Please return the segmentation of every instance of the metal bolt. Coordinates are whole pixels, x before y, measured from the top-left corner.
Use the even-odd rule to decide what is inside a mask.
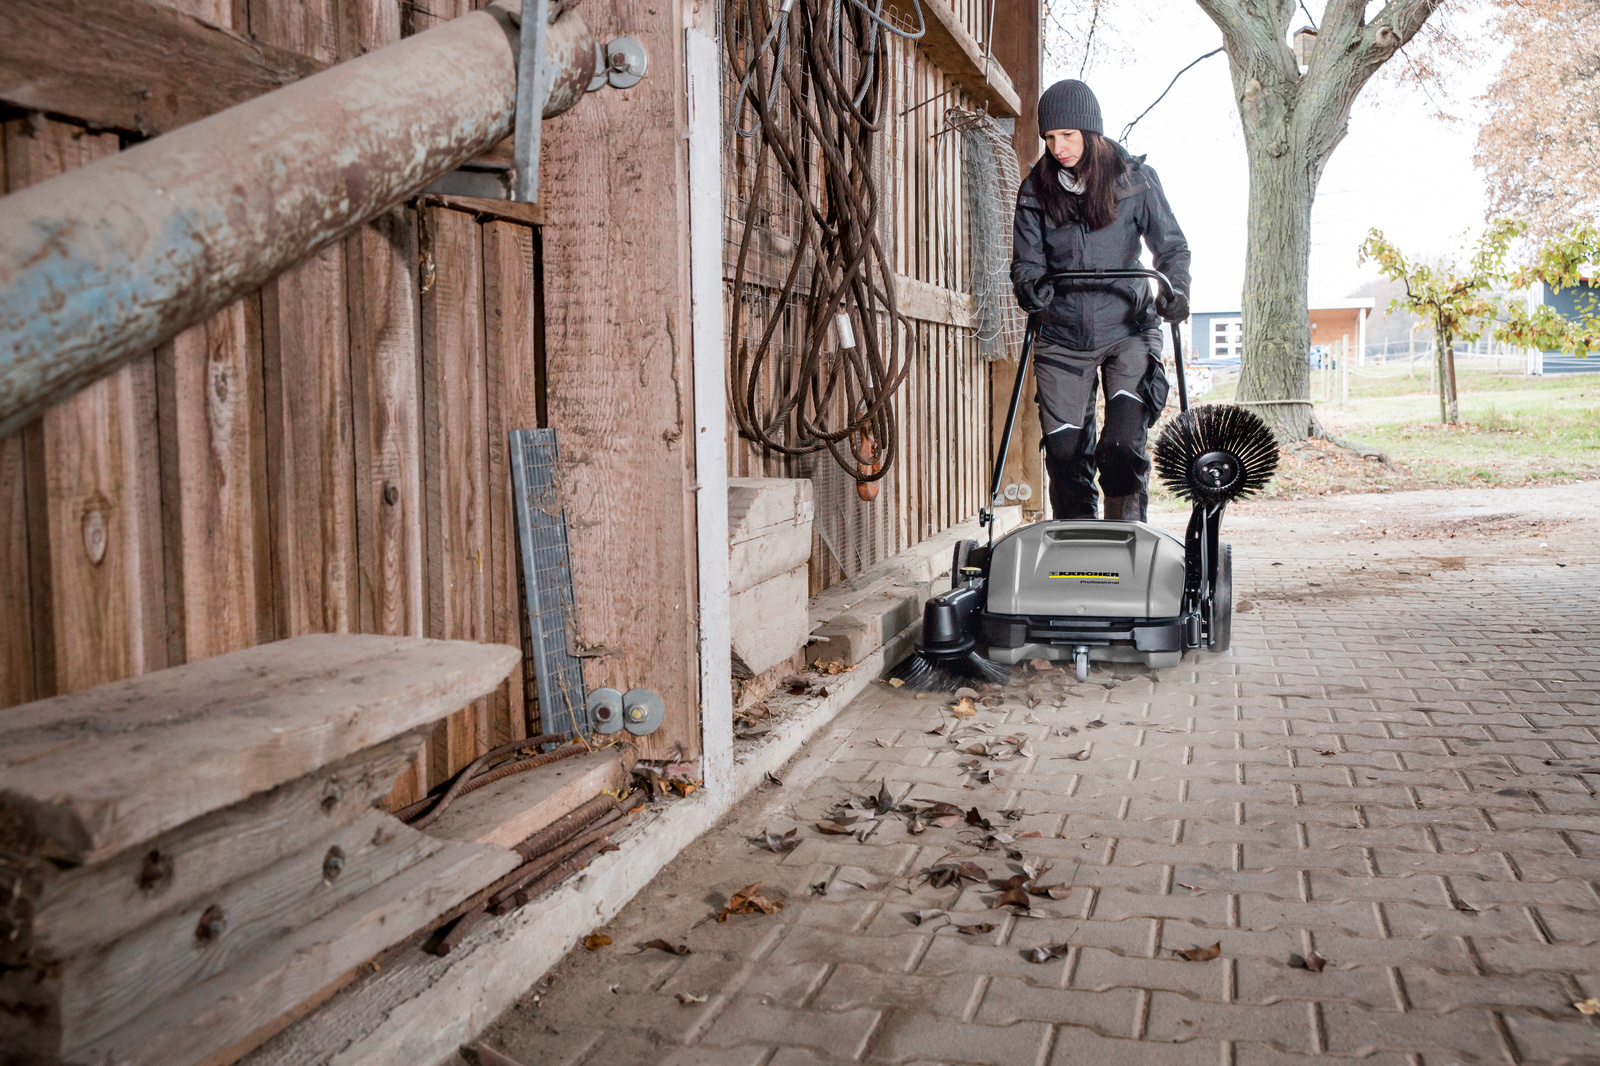
[[[136,881],[140,891],[152,892],[165,887],[173,878],[174,868],[172,857],[157,849],[153,849],[146,854]]]
[[[226,917],[222,909],[216,905],[211,905],[203,913],[196,927],[196,939],[202,943],[208,943],[221,936],[227,927]]]
[[[610,53],[609,60],[609,70],[620,73],[625,72],[631,69],[631,63],[627,54],[621,50]]]
[[[323,864],[323,876],[325,882],[330,883],[337,879],[345,864],[345,854],[339,846],[335,845],[329,848]]]
[[[629,711],[629,716],[632,721],[637,722],[643,721],[647,715],[647,709],[641,706],[634,706]]]

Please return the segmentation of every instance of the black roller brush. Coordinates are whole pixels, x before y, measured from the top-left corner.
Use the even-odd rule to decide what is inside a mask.
[[[950,692],[977,681],[1004,685],[1011,679],[1010,667],[989,660],[976,652],[972,632],[974,616],[982,607],[983,597],[980,589],[964,586],[955,588],[928,601],[925,607],[922,638],[914,652],[887,675],[903,682],[905,687],[928,692]]]
[[[1244,408],[1231,405],[1205,405],[1186,410],[1170,422],[1155,445],[1154,464],[1159,478],[1175,495],[1201,505],[1223,504],[1262,491],[1276,470],[1280,452],[1272,432],[1258,416]]]

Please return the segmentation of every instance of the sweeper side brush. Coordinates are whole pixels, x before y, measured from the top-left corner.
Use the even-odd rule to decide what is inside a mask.
[[[1080,681],[1088,677],[1090,661],[1142,664],[1152,670],[1178,665],[1187,650],[1227,651],[1232,635],[1231,547],[1219,540],[1220,521],[1229,501],[1260,492],[1277,468],[1278,450],[1273,435],[1259,417],[1242,407],[1211,405],[1189,409],[1178,324],[1170,325],[1180,409],[1155,447],[1154,470],[1175,495],[1193,504],[1184,539],[1144,522],[1085,519],[1039,522],[1023,526],[995,541],[993,515],[1039,321],[1035,314],[1028,323],[982,522],[989,527],[989,545],[966,540],[956,545],[951,571],[953,588],[927,602],[918,650],[891,673],[908,687],[937,692],[972,683],[1006,683],[1014,666],[1036,659],[1071,662]],[[1059,273],[1051,281],[1149,278],[1170,296],[1169,279],[1150,269]]]
[[[1277,469],[1278,448],[1272,433],[1259,417],[1245,408],[1229,405],[1205,405],[1182,412],[1164,430],[1155,446],[1154,465],[1158,476],[1174,495],[1201,505],[1223,504],[1261,491]]]

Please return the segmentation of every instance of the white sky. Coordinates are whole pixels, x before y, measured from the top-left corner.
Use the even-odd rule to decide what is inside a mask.
[[[1357,264],[1357,251],[1369,227],[1378,226],[1407,253],[1428,257],[1453,253],[1482,228],[1485,198],[1482,176],[1471,163],[1477,133],[1476,102],[1499,65],[1499,49],[1472,64],[1445,64],[1450,89],[1442,104],[1462,120],[1444,121],[1423,92],[1381,72],[1370,81],[1353,109],[1348,137],[1333,151],[1314,204],[1310,288],[1311,303],[1341,298],[1377,274]],[[1237,309],[1242,288],[1248,191],[1245,153],[1225,53],[1198,64],[1132,132],[1127,146],[1156,168],[1193,249],[1195,282],[1191,303],[1196,311]],[[1221,43],[1220,33],[1193,0],[1124,1],[1112,8],[1107,47],[1096,55],[1084,76],[1101,101],[1107,135],[1113,137],[1157,97],[1178,69]],[[1057,46],[1045,65],[1045,84],[1078,74],[1082,53]],[[1455,23],[1468,33],[1483,26],[1481,10]],[[1322,0],[1309,0],[1307,7],[1321,20]]]

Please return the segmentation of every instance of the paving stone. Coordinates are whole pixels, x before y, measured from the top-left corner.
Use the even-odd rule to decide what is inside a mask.
[[[1562,770],[1600,759],[1600,568],[1576,553],[1566,569],[1522,561],[1522,542],[1385,538],[1368,552],[1359,534],[1284,535],[1281,508],[1349,527],[1347,508],[1391,526],[1417,519],[1395,498],[1271,504],[1229,519],[1239,585],[1258,607],[1237,617],[1231,653],[1189,657],[1177,668],[1101,687],[1128,667],[1100,667],[1082,686],[1056,671],[1034,680],[1045,700],[1031,709],[1012,691],[958,746],[1014,733],[1029,736],[1034,757],[990,762],[997,782],[972,788],[955,745],[925,732],[947,718],[946,703],[875,685],[842,714],[785,791],[760,792],[693,847],[612,924],[631,941],[663,934],[695,948],[687,959],[576,952],[524,1020],[520,1061],[805,1066],[850,1062],[1261,1066],[1308,1061],[1376,1066],[1600,1060],[1599,1028],[1569,1004],[1600,989],[1600,807],[1593,781]],[[975,806],[1013,840],[979,851],[980,832],[964,825],[912,835],[903,816],[889,816],[865,844],[809,828],[843,797],[875,793],[881,780],[919,801]],[[1035,899],[1036,918],[992,908],[989,884],[934,888],[909,876],[946,857],[975,860],[996,877],[1012,872],[1006,849],[1056,866],[1046,880],[1073,884],[1065,900]],[[732,890],[757,879],[788,898],[783,913],[696,925]],[[802,847],[782,857],[753,846],[751,836],[799,825]],[[961,924],[993,923],[989,933],[962,935],[941,919],[915,926],[905,916],[923,907],[946,910]],[[1316,950],[1329,960],[1321,974],[1289,967],[1288,957]],[[1192,964],[1172,950],[1219,943],[1221,959]],[[1026,950],[1067,943],[1067,956],[1035,965]],[[711,996],[705,1005],[681,1006],[677,991]],[[1600,489],[1585,488],[1588,511],[1600,514]],[[1582,517],[1583,538],[1592,544],[1600,524]],[[1416,577],[1387,578],[1396,559]],[[1494,616],[1475,608],[1493,594]]]
[[[1011,1066],[1035,1063],[1041,1058],[1051,1035],[1051,1029],[1047,1024],[1027,1022],[1004,1026],[990,1026],[959,1022],[913,1011],[889,1011],[874,1037],[865,1061],[876,1063],[904,1063],[921,1060],[989,1066]]]
[[[810,1048],[826,1055],[848,1059],[858,1056],[878,1022],[882,1012],[869,1008],[837,1012],[791,1010],[766,1003],[756,997],[739,995],[716,1018],[699,1043],[708,1047],[731,1047],[759,1043]]]

